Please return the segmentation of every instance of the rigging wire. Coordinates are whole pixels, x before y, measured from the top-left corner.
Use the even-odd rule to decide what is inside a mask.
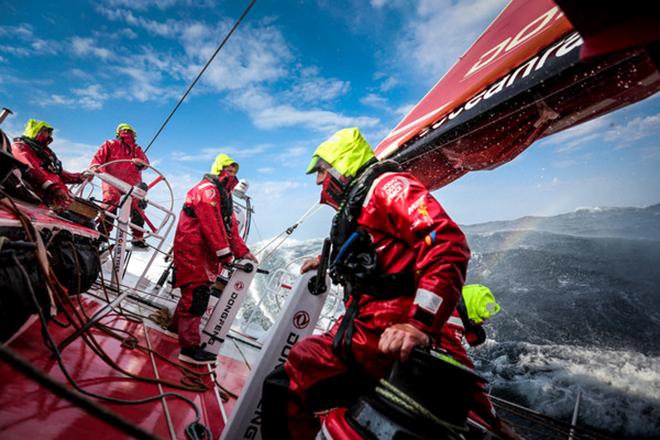
[[[216,49],[207,62],[189,86],[183,95],[149,143],[144,151],[146,153],[150,148],[153,143],[163,130],[178,109],[201,77],[219,52],[223,47],[255,3],[257,0],[252,0]]]
[[[268,259],[293,233],[306,219],[317,212],[321,206],[319,202],[314,202],[314,204],[292,225],[270,240],[269,242],[254,253],[255,256],[263,252],[278,240],[280,240],[272,249],[269,253],[265,255],[261,262],[262,263]]]

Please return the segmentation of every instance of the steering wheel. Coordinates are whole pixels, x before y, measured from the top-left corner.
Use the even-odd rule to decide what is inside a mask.
[[[84,173],[91,174],[92,176],[115,188],[123,195],[125,195],[130,192],[131,196],[139,200],[146,202],[147,206],[150,206],[164,214],[161,221],[154,224],[146,215],[142,209],[138,208],[140,214],[143,218],[145,222],[145,227],[144,231],[147,236],[155,236],[164,239],[169,232],[170,227],[165,234],[161,234],[161,230],[166,227],[170,219],[174,218],[174,194],[171,185],[163,174],[159,170],[148,164],[144,164],[143,170],[151,170],[156,176],[147,186],[148,191],[143,190],[136,185],[132,185],[108,173],[102,172],[102,170],[110,165],[121,163],[132,163],[131,159],[121,159],[108,162],[100,165],[96,167],[85,170]],[[147,197],[148,192],[161,183],[165,184],[167,199],[164,206],[161,202],[156,202]],[[86,180],[76,189],[76,196],[89,199],[96,187],[91,180]],[[84,197],[85,189],[89,186],[92,188],[87,197]],[[113,218],[117,218],[115,214],[106,211],[105,214]],[[130,222],[129,223],[130,228],[141,228]]]

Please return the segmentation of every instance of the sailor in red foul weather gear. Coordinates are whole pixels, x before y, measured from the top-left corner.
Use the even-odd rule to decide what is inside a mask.
[[[14,139],[11,150],[14,157],[29,167],[26,178],[37,195],[45,201],[50,207],[58,210],[65,209],[71,204],[72,197],[66,185],[81,183],[86,178],[80,173],[71,173],[64,170],[61,162],[48,146],[52,141],[53,127],[45,122],[29,118],[22,136]]]
[[[445,324],[454,314],[466,273],[470,252],[464,235],[432,195],[413,175],[401,171],[397,164],[389,161],[379,162],[357,128],[340,130],[316,150],[307,173],[317,172],[317,184],[322,185],[321,201],[337,209],[331,232],[333,247],[330,274],[350,290],[345,314],[328,333],[308,337],[293,346],[286,362],[265,380],[262,404],[262,433],[265,438],[313,439],[321,426],[313,413],[335,407],[349,406],[379,378],[385,377],[395,359],[406,360],[415,346],[424,346],[436,341],[459,361],[471,365],[460,340],[456,340]],[[342,271],[342,260],[360,242],[375,256],[361,275],[367,282],[360,283],[356,273]],[[303,264],[302,272],[319,267],[318,258]]]
[[[120,123],[116,129],[116,139],[108,140],[103,143],[93,157],[89,168],[98,168],[102,172],[110,174],[131,185],[137,185],[142,184],[142,171],[149,163],[147,156],[136,142],[136,131],[132,126],[126,123]],[[123,194],[115,187],[103,182],[102,186],[104,207],[111,212],[115,212]],[[141,227],[144,225],[144,220],[137,208],[144,208],[138,206],[138,201],[134,199],[134,205],[131,212],[131,222]],[[142,231],[133,230],[133,245],[137,247],[146,247]],[[112,220],[106,217],[99,225],[99,230],[106,235],[112,231]],[[99,166],[117,160],[130,160],[130,162],[123,162],[101,167]]]
[[[188,191],[184,205],[180,215],[173,246],[173,259],[175,271],[174,286],[181,288],[181,297],[174,314],[171,329],[178,332],[181,349],[180,360],[191,363],[200,364],[215,362],[216,356],[201,348],[200,322],[209,302],[212,286],[222,268],[222,264],[231,262],[233,258],[248,258],[256,261],[239,234],[236,218],[233,212],[231,193],[238,181],[235,175],[239,166],[225,155],[221,155],[226,157],[226,163],[217,169],[219,176],[213,173],[205,175],[201,182]]]

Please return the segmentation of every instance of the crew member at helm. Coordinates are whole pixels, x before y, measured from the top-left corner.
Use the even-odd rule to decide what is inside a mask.
[[[330,276],[342,284],[347,293],[346,312],[327,334],[310,336],[294,345],[284,365],[276,369],[265,381],[262,405],[262,433],[265,439],[313,439],[321,426],[313,413],[335,407],[348,406],[388,372],[395,359],[407,360],[415,346],[426,346],[436,341],[459,361],[473,367],[461,343],[445,325],[456,308],[464,281],[470,253],[464,234],[425,187],[410,173],[403,172],[394,161],[378,161],[357,127],[338,131],[318,147],[307,170],[307,174],[316,173],[316,183],[322,186],[321,201],[337,210],[331,229],[332,250],[330,258]],[[301,272],[317,269],[320,259],[310,259],[303,264]],[[361,255],[352,262],[349,255]]]
[[[14,139],[11,148],[14,157],[28,166],[27,179],[36,193],[52,208],[58,210],[66,209],[72,203],[72,197],[66,185],[81,183],[86,177],[81,173],[71,173],[64,170],[61,162],[53,151],[48,146],[53,140],[53,127],[46,122],[33,119],[29,119],[25,127],[23,136]]]
[[[142,171],[149,163],[147,156],[136,142],[137,132],[131,125],[126,123],[120,123],[116,128],[116,139],[106,140],[94,155],[89,167],[109,174],[131,185],[139,185],[146,190],[146,186],[142,181]],[[123,194],[115,187],[103,181],[102,188],[104,209],[110,212],[116,212]],[[144,226],[144,218],[141,212],[146,206],[140,206],[137,200],[134,201],[131,211],[131,222],[140,227]],[[144,240],[142,231],[135,229],[133,231],[132,246],[140,248],[148,247]],[[99,231],[107,236],[113,227],[111,218],[102,218],[99,224]],[[127,160],[131,162],[120,162],[101,167],[101,165],[118,160]]]
[[[235,258],[245,258],[257,261],[239,234],[236,219],[233,210],[231,193],[238,182],[236,175],[239,165],[225,154],[220,154],[216,159],[209,174],[205,175],[201,182],[188,191],[180,216],[174,239],[173,252],[173,259],[175,271],[174,286],[181,288],[181,297],[175,311],[170,329],[177,332],[181,348],[179,359],[185,362],[196,364],[209,364],[215,362],[217,356],[206,351],[201,347],[200,322],[209,302],[212,286],[221,270],[223,265],[229,263]]]

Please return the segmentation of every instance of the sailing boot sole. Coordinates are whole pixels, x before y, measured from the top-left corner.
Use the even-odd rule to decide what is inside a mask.
[[[197,360],[193,358],[183,354],[179,354],[178,359],[184,362],[193,364],[198,365],[209,365],[214,364],[218,361],[215,359],[204,361]]]

